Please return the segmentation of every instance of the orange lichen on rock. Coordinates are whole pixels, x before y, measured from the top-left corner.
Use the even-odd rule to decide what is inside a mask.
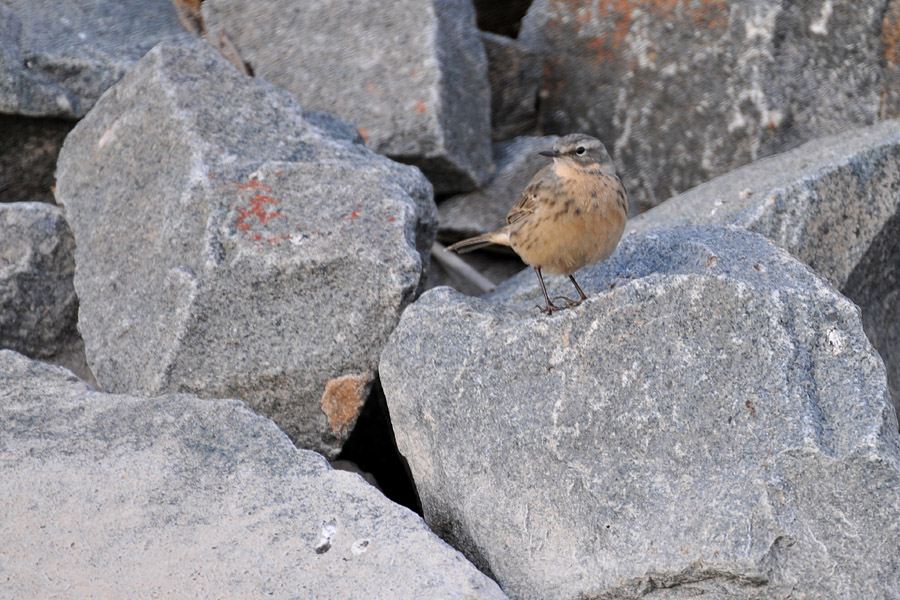
[[[364,403],[368,386],[373,377],[371,373],[363,374],[349,374],[329,380],[326,384],[321,400],[321,407],[328,420],[329,426],[333,434],[341,437],[355,421]]]
[[[883,51],[883,57],[888,67],[895,69],[900,65],[900,4],[895,2],[890,4],[883,17],[882,22],[881,39]]]

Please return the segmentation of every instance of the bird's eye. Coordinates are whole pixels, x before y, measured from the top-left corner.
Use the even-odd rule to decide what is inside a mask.
[[[586,151],[584,147],[583,146],[579,146],[576,150],[576,154],[581,155],[585,154]]]

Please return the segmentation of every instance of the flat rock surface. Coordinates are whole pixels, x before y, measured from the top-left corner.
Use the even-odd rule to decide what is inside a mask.
[[[3,595],[10,598],[93,597],[372,598],[505,599],[498,586],[430,532],[419,516],[387,500],[357,475],[332,470],[319,454],[297,449],[275,425],[234,400],[201,399],[187,395],[167,395],[154,398],[99,393],[63,369],[28,360],[12,351],[0,351],[0,499],[0,537],[3,541]]]
[[[147,54],[97,105],[67,138],[59,160],[57,198],[64,206],[77,243],[75,284],[81,303],[79,322],[90,366],[104,391],[141,393],[190,392],[203,397],[237,397],[274,420],[300,445],[334,456],[348,436],[372,382],[378,355],[401,312],[419,288],[434,233],[436,214],[430,185],[416,168],[397,164],[345,139],[335,139],[305,120],[293,96],[262,81],[241,75],[204,42],[195,41],[189,46],[160,45]]]
[[[733,224],[764,235],[806,263],[862,308],[864,329],[884,359],[895,406],[900,410],[900,248],[900,194],[900,121],[890,120],[869,127],[859,128],[810,142],[786,153],[763,159],[689,190],[628,222],[626,235],[674,225]]]
[[[55,2],[24,0],[4,0],[0,5],[0,113],[55,117],[80,118],[92,107],[101,94],[121,77],[142,56],[158,42],[190,39],[179,22],[172,4],[167,0],[70,0]]]
[[[242,0],[206,0],[202,10],[210,35],[225,33],[258,76],[293,93],[306,109],[327,110],[356,124],[372,150],[420,167],[433,183],[438,193],[469,191],[481,185],[491,172],[490,141],[490,93],[484,49],[476,27],[474,10],[469,0],[393,0],[389,2],[360,2],[353,0],[301,3],[285,0],[262,2]]]
[[[758,235],[735,229],[709,228],[661,230],[626,240],[609,262],[578,272],[589,298],[581,306],[548,317],[538,313],[539,290],[531,272],[512,278],[487,298],[473,300],[444,287],[428,291],[405,312],[381,358],[380,372],[399,448],[409,462],[429,524],[495,578],[510,596],[523,599],[638,598],[896,598],[900,593],[900,445],[896,415],[889,400],[883,364],[863,333],[857,308],[797,260]],[[551,293],[571,293],[564,278],[551,283]]]

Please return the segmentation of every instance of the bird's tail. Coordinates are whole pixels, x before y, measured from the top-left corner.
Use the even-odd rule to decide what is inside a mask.
[[[455,251],[459,253],[469,252],[489,245],[494,244],[510,246],[508,227],[504,227],[498,230],[460,241],[448,247],[447,250]]]

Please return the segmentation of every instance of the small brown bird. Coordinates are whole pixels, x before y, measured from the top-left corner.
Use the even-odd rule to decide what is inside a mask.
[[[501,229],[452,244],[447,250],[466,252],[492,244],[510,246],[524,262],[535,269],[547,305],[540,311],[547,313],[579,305],[586,297],[573,276],[574,272],[585,266],[607,259],[614,251],[623,233],[627,217],[626,190],[615,172],[615,166],[601,141],[585,134],[572,134],[558,139],[552,149],[539,153],[553,158],[553,162],[540,170],[532,179],[507,216],[507,225]],[[576,301],[565,298],[566,307],[554,306],[547,293],[541,272],[568,275],[581,299]]]

